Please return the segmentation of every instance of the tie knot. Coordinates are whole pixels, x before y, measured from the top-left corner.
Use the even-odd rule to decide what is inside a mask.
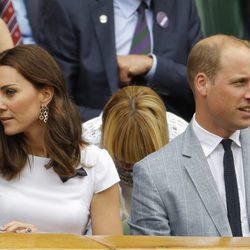
[[[141,3],[138,8],[137,10],[139,14],[141,14],[145,12],[145,9],[149,8],[148,7],[147,3],[145,1],[141,1]]]
[[[230,139],[223,139],[221,142],[225,151],[229,150],[231,148],[232,140]]]

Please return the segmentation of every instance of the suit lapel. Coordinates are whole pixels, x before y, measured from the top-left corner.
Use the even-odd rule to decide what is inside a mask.
[[[116,92],[118,89],[118,81],[117,66],[116,53],[115,38],[114,23],[114,19],[113,0],[100,0],[98,1],[94,0],[90,2],[91,9],[91,13],[96,33],[101,51],[103,59],[104,67],[106,72],[109,85],[112,93]],[[106,22],[101,23],[100,18],[102,15],[105,20],[106,17]]]
[[[249,128],[241,131],[240,140],[241,140],[242,150],[243,163],[244,173],[246,199],[246,203],[248,216],[248,221],[250,225],[250,152],[250,139],[249,141],[250,133],[250,128]]]
[[[191,180],[196,188],[203,203],[207,210],[219,233],[224,236],[226,235],[231,236],[231,231],[230,226],[228,221],[226,208],[217,190],[217,187],[211,172],[205,156],[199,142],[192,129],[190,124],[186,131],[183,144],[183,151],[184,161],[185,167],[189,175]]]
[[[42,0],[26,0],[24,1],[27,11],[27,13],[30,25],[32,29],[32,33],[35,40],[37,41],[38,39],[38,33],[40,18],[40,12],[41,8]]]

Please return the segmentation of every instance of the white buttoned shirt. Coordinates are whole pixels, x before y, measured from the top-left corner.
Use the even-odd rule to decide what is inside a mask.
[[[196,120],[194,115],[192,126],[195,134],[199,140],[204,153],[206,158],[217,187],[219,193],[224,203],[225,207],[227,207],[226,202],[226,198],[224,177],[223,158],[224,154],[224,150],[221,142],[223,138],[211,133],[200,126]],[[236,130],[230,137],[233,142],[231,148],[233,153],[235,169],[237,181],[239,197],[241,217],[241,221],[242,229],[243,236],[249,236],[250,234],[247,213],[246,199],[245,188],[244,174],[242,154],[240,138],[240,130]]]

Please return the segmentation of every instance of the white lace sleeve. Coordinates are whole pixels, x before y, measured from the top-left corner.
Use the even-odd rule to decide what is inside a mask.
[[[169,134],[169,141],[170,141],[182,133],[183,133],[186,128],[188,124],[185,120],[178,116],[172,113],[168,112],[167,113],[167,119]]]
[[[97,146],[100,146],[101,136],[102,116],[98,116],[82,124],[83,138],[83,139],[91,144],[93,144]]]

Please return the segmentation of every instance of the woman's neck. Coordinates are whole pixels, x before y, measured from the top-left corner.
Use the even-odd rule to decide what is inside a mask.
[[[47,157],[47,152],[44,141],[44,131],[40,129],[39,131],[33,131],[29,133],[25,133],[28,147],[29,149],[29,154],[37,156],[46,157]]]

